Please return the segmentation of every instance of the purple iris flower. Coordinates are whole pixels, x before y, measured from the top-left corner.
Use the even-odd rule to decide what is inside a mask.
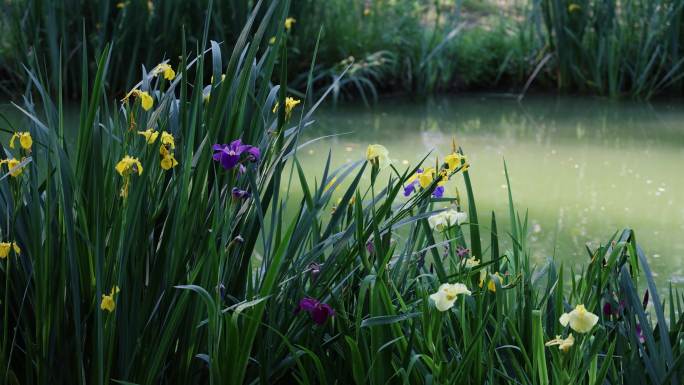
[[[211,147],[214,152],[213,157],[214,160],[219,162],[224,169],[231,169],[235,167],[239,164],[243,153],[247,153],[248,157],[246,158],[250,161],[254,162],[258,161],[260,157],[260,153],[259,149],[253,146],[243,144],[240,139],[236,139],[229,144],[215,144]]]
[[[437,186],[433,192],[433,194],[432,192],[433,197],[440,198],[443,196],[445,188],[443,187],[445,186]]]
[[[411,195],[415,190],[416,184],[417,181],[415,181],[410,184],[404,187],[404,196],[407,197]]]
[[[231,194],[234,200],[235,198],[236,200],[249,198],[251,195],[248,191],[239,189],[240,188],[234,187],[233,187],[231,191]]]
[[[300,311],[304,311],[308,312],[310,316],[315,323],[320,325],[325,323],[329,317],[334,317],[334,311],[328,304],[322,303],[313,298],[307,297],[302,299],[301,299],[295,312],[295,313],[299,313]]]
[[[407,197],[411,195],[416,189],[416,187],[419,183],[420,182],[416,179],[406,186],[404,188],[404,196]],[[424,171],[421,169],[417,169],[415,174],[420,174]]]

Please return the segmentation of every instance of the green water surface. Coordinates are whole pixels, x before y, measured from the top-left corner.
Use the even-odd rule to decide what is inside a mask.
[[[324,135],[349,133],[320,141],[302,150],[298,156],[311,175],[320,177],[329,149],[333,150],[332,161],[334,166],[363,159],[368,143],[378,143],[388,147],[394,166],[401,170],[411,167],[429,152],[441,159],[450,151],[452,136],[469,156],[478,212],[488,225],[492,210],[496,211],[500,234],[508,229],[508,201],[503,162],[507,161],[515,203],[522,214],[528,209],[529,219],[528,245],[534,260],[541,262],[551,257],[577,270],[589,261],[585,245],[593,247],[608,240],[613,233],[624,228],[633,228],[661,286],[671,282],[680,287],[684,282],[684,104],[680,101],[644,103],[607,101],[602,99],[536,96],[526,98],[521,104],[511,98],[495,96],[471,96],[467,97],[441,97],[424,103],[402,99],[383,101],[369,108],[361,105],[345,105],[325,108],[316,114],[317,123],[305,134],[308,139]],[[447,194],[453,197],[456,187],[465,194],[461,177],[447,185]]]

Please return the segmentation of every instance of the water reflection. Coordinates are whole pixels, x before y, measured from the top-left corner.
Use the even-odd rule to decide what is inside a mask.
[[[520,210],[529,209],[529,246],[535,258],[554,257],[565,264],[578,268],[588,259],[585,243],[593,247],[607,240],[614,232],[626,227],[634,228],[661,283],[684,284],[684,272],[680,257],[684,251],[684,202],[679,198],[684,190],[682,171],[684,162],[684,107],[678,102],[643,104],[632,102],[612,102],[596,99],[530,97],[521,104],[512,99],[481,96],[475,97],[444,98],[418,103],[402,100],[386,101],[370,109],[351,105],[329,108],[318,114],[318,123],[309,137],[336,133],[353,132],[318,143],[301,156],[311,173],[319,172],[329,147],[333,147],[333,162],[337,165],[362,158],[368,143],[381,143],[389,148],[395,165],[402,169],[414,164],[430,151],[441,159],[449,150],[454,135],[471,159],[473,180],[479,210],[486,219],[488,211],[495,211],[505,227],[507,212],[507,194],[503,170],[504,158],[509,166],[514,197]],[[461,183],[455,183],[447,189],[453,194]]]

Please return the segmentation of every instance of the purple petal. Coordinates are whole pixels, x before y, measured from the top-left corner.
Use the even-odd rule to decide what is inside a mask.
[[[240,159],[240,158],[239,154],[230,155],[225,153],[222,153],[220,158],[221,166],[225,169],[231,169],[235,167],[238,163]]]
[[[213,145],[212,146],[212,150],[216,151],[220,151],[225,149],[226,147],[226,145],[220,144],[215,144]]]
[[[257,162],[260,158],[260,152],[259,148],[252,146],[248,146],[250,147],[245,150],[249,154],[248,159],[252,162]]]
[[[603,314],[606,316],[611,316],[612,314],[612,307],[610,303],[608,302],[606,302],[603,307]]]
[[[245,145],[243,144],[240,139],[236,139],[230,143],[229,148],[232,152],[233,151],[239,155],[250,147],[251,146]]]
[[[415,188],[415,183],[412,183],[407,186],[404,187],[404,196],[407,197],[411,195],[414,192]]]
[[[329,317],[333,316],[334,312],[330,306],[326,304],[320,304],[316,308],[310,311],[311,318],[315,323],[320,325],[325,323]]]
[[[241,173],[241,175],[245,173],[246,172],[246,168],[243,164],[239,164],[238,167],[238,171],[240,175]]]
[[[297,312],[301,311],[302,310],[309,312],[316,308],[319,304],[320,303],[316,300],[312,298],[307,297],[300,300],[298,307],[296,311]]]
[[[231,194],[234,199],[236,199],[249,198],[251,195],[248,191],[239,189],[240,188],[234,187],[233,187],[231,191]]]
[[[433,192],[433,194],[432,192],[433,197],[440,198],[443,196],[444,192],[444,186],[437,186]]]

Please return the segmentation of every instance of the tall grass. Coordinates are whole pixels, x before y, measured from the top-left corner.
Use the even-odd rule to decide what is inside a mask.
[[[661,300],[646,260],[631,230],[616,234],[595,250],[589,250],[585,270],[569,274],[551,261],[536,267],[528,257],[526,216],[517,211],[509,194],[510,229],[498,229],[495,213],[479,212],[465,163],[450,168],[451,178],[464,178],[465,194],[432,198],[439,181],[434,180],[408,198],[400,196],[421,164],[402,170],[362,158],[334,171],[328,162],[317,183],[307,179],[297,156],[302,131],[310,124],[319,100],[286,113],[287,95],[288,34],[283,28],[288,2],[257,2],[234,46],[222,46],[208,39],[208,19],[201,40],[191,49],[182,38],[182,55],[173,81],[144,68],[138,88],[152,96],[155,105],[147,111],[138,99],[112,100],[104,80],[111,69],[112,47],[106,46],[97,56],[97,68],[82,72],[82,100],[78,131],[65,126],[61,76],[53,99],[43,67],[27,68],[30,85],[19,108],[26,116],[25,125],[12,131],[29,130],[35,140],[31,152],[2,147],[6,157],[24,158],[24,169],[18,177],[4,173],[0,182],[1,241],[15,241],[21,249],[0,260],[2,320],[0,377],[4,383],[45,384],[354,383],[358,384],[417,383],[604,384],[680,384],[683,372],[682,295],[671,290],[666,301]],[[589,334],[577,334],[574,346],[564,353],[543,343],[568,331],[557,320],[578,303],[601,318]],[[237,138],[260,149],[260,160],[228,171],[212,160],[212,143],[227,143]],[[177,166],[165,172],[160,166],[159,140],[150,144],[138,133],[148,129],[174,134]],[[459,297],[449,311],[439,312],[428,297],[443,283],[463,282],[473,294]],[[441,213],[445,203],[467,212],[468,222],[434,230],[429,218]],[[307,296],[330,306],[335,315],[319,324],[298,307]],[[125,154],[139,158],[143,171],[123,178],[114,169]],[[116,308],[111,311],[101,308],[110,292]],[[232,197],[233,186],[251,193],[251,197]],[[464,257],[477,258],[480,263],[466,268]],[[643,294],[647,288],[652,306],[645,309]],[[83,44],[83,63],[92,55]],[[204,66],[211,68],[212,78],[204,78]],[[120,194],[128,182],[127,197]]]

